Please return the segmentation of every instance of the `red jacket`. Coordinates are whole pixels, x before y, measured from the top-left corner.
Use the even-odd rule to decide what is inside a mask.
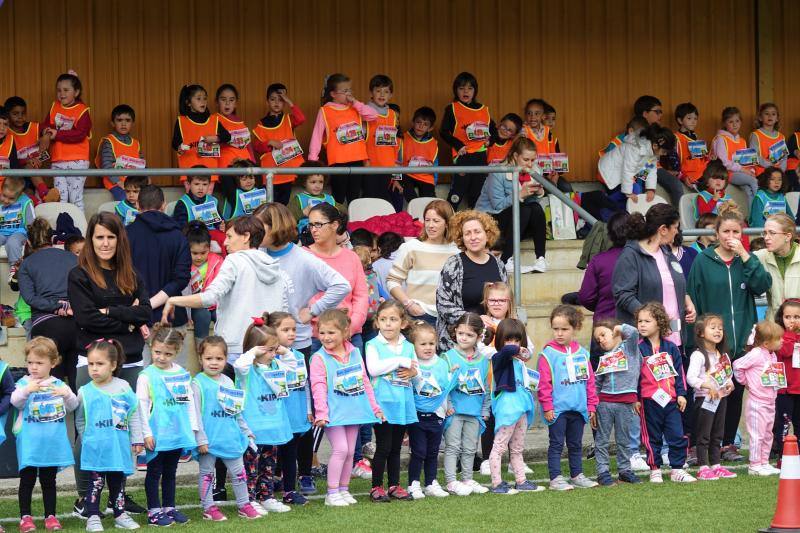
[[[800,334],[786,330],[783,337],[783,342],[780,350],[776,353],[778,362],[783,362],[785,366],[786,377],[787,381],[787,387],[778,390],[778,394],[796,394],[800,395],[800,368],[792,368],[792,359],[795,343],[800,343]]]

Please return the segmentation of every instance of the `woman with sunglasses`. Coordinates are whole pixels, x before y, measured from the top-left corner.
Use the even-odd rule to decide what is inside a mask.
[[[800,254],[798,250],[796,227],[796,221],[785,213],[779,213],[768,216],[764,225],[763,237],[766,245],[765,249],[753,252],[772,278],[772,287],[767,291],[768,307],[766,318],[773,319],[779,307],[788,298],[800,298]]]

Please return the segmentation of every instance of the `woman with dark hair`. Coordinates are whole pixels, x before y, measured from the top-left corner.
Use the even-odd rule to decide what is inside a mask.
[[[616,318],[616,306],[612,286],[612,277],[616,263],[627,241],[626,234],[629,214],[625,212],[620,212],[613,215],[607,223],[607,233],[612,244],[611,248],[592,257],[587,266],[578,296],[579,304],[594,312],[593,322],[608,318]]]

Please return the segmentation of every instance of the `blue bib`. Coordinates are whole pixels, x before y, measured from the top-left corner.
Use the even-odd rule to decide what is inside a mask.
[[[237,421],[237,416],[242,412],[244,404],[244,394],[242,390],[224,386],[203,373],[199,373],[194,377],[194,381],[198,386],[201,397],[194,400],[200,402],[203,428],[208,440],[208,449],[210,454],[216,457],[224,459],[240,458],[248,446],[248,440],[241,430]]]
[[[206,195],[202,203],[196,205],[188,194],[184,194],[179,201],[184,204],[187,214],[187,222],[198,220],[204,223],[210,229],[216,228],[222,220],[218,212],[218,206],[217,199],[210,195]]]
[[[279,445],[284,444],[292,439],[293,435],[286,409],[285,401],[288,396],[288,388],[285,370],[281,370],[275,362],[264,371],[255,362],[243,382],[237,375],[237,386],[245,390],[245,399],[243,415],[250,429],[254,434],[256,443],[260,445]]]
[[[527,414],[528,426],[533,422],[534,408],[533,400],[530,390],[526,387],[527,381],[525,377],[526,369],[524,363],[514,357],[513,363],[516,389],[514,392],[504,391],[499,391],[492,399],[492,409],[495,419],[495,433],[502,427],[515,425],[519,419],[523,414]]]
[[[450,392],[452,380],[450,375],[448,362],[444,359],[434,355],[432,364],[427,365],[420,361],[419,372],[417,376],[413,378],[414,392],[414,403],[418,412],[427,413],[434,413],[444,402]]]
[[[137,398],[130,388],[124,393],[111,395],[99,389],[92,381],[80,388],[83,401],[85,428],[82,436],[81,469],[85,471],[108,472],[122,472],[128,476],[134,473],[130,436],[128,425],[130,417],[138,407]]]
[[[313,357],[321,357],[326,370],[327,396],[329,419],[328,426],[358,425],[379,423],[379,421],[374,414],[365,391],[361,353],[355,348],[351,350],[347,363],[341,363],[335,358],[326,353],[324,348],[316,352]]]
[[[411,381],[401,379],[398,375],[398,369],[390,373],[378,376],[373,376],[371,380],[376,400],[389,424],[406,425],[418,422]],[[399,356],[392,352],[385,343],[377,339],[373,339],[366,344],[375,348],[380,359],[386,359],[400,357],[412,362],[414,355],[414,346],[406,340],[402,340],[402,350]]]
[[[67,434],[65,404],[63,398],[48,391],[40,391],[30,395],[22,411],[15,410],[14,417],[13,432],[16,437],[16,446],[19,471],[28,466],[41,467],[65,467],[74,464],[71,443]],[[30,381],[27,376],[20,379],[17,383],[17,388],[27,386]],[[63,387],[64,381],[53,378],[52,388]]]
[[[779,213],[787,213],[787,203],[784,195],[780,193],[768,193],[764,189],[759,189],[756,194],[756,197],[762,201],[762,214],[765,218],[771,215]]]
[[[115,210],[117,214],[122,220],[125,227],[134,221],[139,212],[125,200],[117,203]]]
[[[589,360],[589,353],[582,347],[575,353],[563,353],[547,345],[540,355],[545,358],[550,367],[553,387],[552,396],[555,417],[553,422],[547,424],[552,424],[562,412],[575,411],[581,414],[586,422],[588,421],[587,379],[583,379],[580,370],[576,376],[576,371],[568,369],[568,363],[574,363],[573,357],[584,358],[587,365]]]
[[[480,419],[483,402],[488,390],[488,382],[489,360],[483,356],[479,356],[470,361],[463,357],[455,348],[450,348],[445,355],[451,367],[458,365],[458,369],[453,374],[454,386],[450,398],[455,414],[473,416]]]
[[[196,447],[196,443],[189,416],[189,405],[191,376],[184,368],[174,372],[163,371],[152,364],[141,372],[149,378],[149,392],[151,400],[151,412],[140,415],[149,417],[149,423],[155,443],[155,451],[145,453],[148,461],[160,451],[167,451],[192,449]]]
[[[27,195],[23,194],[14,203],[7,206],[0,206],[0,235],[11,235],[15,233],[25,233],[27,225],[27,216],[28,208],[32,202]]]
[[[311,427],[308,418],[308,400],[307,396],[308,384],[308,372],[303,353],[292,349],[290,354],[277,356],[279,366],[285,369],[289,395],[285,401],[285,405],[292,433],[301,434],[307,432]]]
[[[335,199],[329,194],[325,193],[322,198],[303,192],[297,194],[297,202],[298,200],[302,212],[306,207],[313,207],[321,203],[327,203],[335,207]],[[300,234],[304,230],[308,223],[308,217],[306,215],[298,221],[298,231]]]
[[[228,220],[242,216],[251,214],[257,207],[266,202],[266,190],[263,188],[254,188],[249,191],[244,191],[237,189],[236,193],[235,204],[231,212],[230,206],[226,199],[223,211],[225,219]]]

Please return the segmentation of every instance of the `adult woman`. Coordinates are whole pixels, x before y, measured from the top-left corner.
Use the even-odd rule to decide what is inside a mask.
[[[232,363],[242,352],[242,341],[245,331],[254,317],[259,317],[266,311],[286,311],[288,307],[286,281],[277,261],[258,249],[265,236],[264,226],[260,220],[252,216],[242,216],[227,223],[225,245],[228,255],[214,280],[204,291],[191,295],[170,297],[164,307],[162,318],[164,322],[168,321],[174,306],[194,308],[217,306],[217,320],[215,324],[215,333],[224,338],[228,346],[228,362]]]
[[[65,250],[51,247],[52,228],[45,218],[36,218],[27,229],[28,242],[33,252],[23,260],[17,275],[21,297],[31,307],[32,317],[31,337],[44,336],[50,338],[55,342],[62,360],[53,374],[61,378],[68,377],[69,384],[76,392],[76,367],[77,361],[76,326],[72,310],[68,302],[68,272],[77,265],[77,256]]]
[[[611,248],[592,257],[587,266],[578,296],[579,303],[594,313],[593,321],[617,316],[614,296],[612,288],[612,277],[616,263],[627,241],[626,235],[628,219],[628,213],[620,212],[613,215],[607,223],[607,233],[612,244]]]
[[[772,281],[770,276],[757,258],[746,250],[741,241],[744,219],[736,206],[728,202],[720,206],[715,228],[718,244],[707,248],[696,258],[689,275],[688,290],[699,314],[712,313],[722,315],[729,357],[733,360],[744,355],[748,337],[757,319],[755,304],[755,298],[771,288]],[[735,387],[728,400],[723,438],[723,459],[728,460],[737,460],[738,452],[733,445],[741,414],[744,386],[734,380]]]
[[[777,213],[766,218],[763,235],[766,248],[753,253],[771,276],[772,283],[770,288],[767,292],[768,304],[767,318],[774,319],[777,310],[786,298],[800,298],[800,255],[797,251],[795,221],[785,213]]]
[[[441,278],[436,294],[437,322],[436,327],[439,340],[439,350],[445,351],[454,345],[448,329],[466,312],[483,313],[482,300],[485,283],[497,281],[507,282],[507,274],[502,261],[486,251],[494,244],[499,235],[499,230],[496,222],[489,214],[473,210],[456,213],[450,220],[450,233],[461,252],[449,258],[442,267]]]
[[[419,238],[403,243],[397,251],[396,257],[387,277],[387,287],[392,297],[401,302],[411,317],[424,320],[434,326],[437,318],[435,291],[439,284],[441,271],[446,260],[460,251],[452,242],[449,232],[449,222],[453,214],[452,206],[446,200],[434,200],[426,205],[423,214],[424,226]]]
[[[545,272],[547,267],[545,255],[547,225],[543,208],[535,199],[544,197],[545,193],[541,185],[526,174],[532,171],[537,154],[535,143],[524,137],[519,137],[513,143],[503,164],[522,167],[524,171],[519,180],[528,179],[522,184],[514,183],[512,173],[495,173],[489,174],[474,209],[489,213],[497,220],[504,240],[504,245],[501,258],[504,262],[509,260],[513,253],[513,227],[512,204],[513,187],[520,187],[520,233],[522,240],[529,235],[533,238],[536,260],[533,266],[520,266],[523,273],[534,271]],[[509,262],[509,270],[513,263]]]

